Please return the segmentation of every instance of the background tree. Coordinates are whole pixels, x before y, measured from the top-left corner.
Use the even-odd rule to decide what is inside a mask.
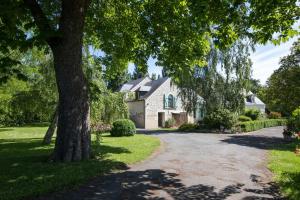
[[[274,72],[268,80],[267,85],[265,91],[265,95],[264,99],[266,103],[268,108],[272,111],[276,111],[288,116],[291,115],[292,111],[296,109],[300,104],[300,44],[300,38],[292,46],[290,54],[284,57],[280,61],[280,65],[279,69],[275,70]]]
[[[248,37],[254,42],[264,43],[270,40],[278,43],[298,33],[292,27],[299,15],[299,8],[296,0],[280,1],[249,1],[194,1],[190,0],[176,1],[162,0],[140,1],[129,1],[109,0],[105,1],[83,0],[64,0],[60,1],[44,0],[2,0],[0,6],[0,50],[4,56],[9,49],[25,49],[30,47],[47,45],[51,50],[53,56],[55,73],[59,96],[59,113],[57,134],[54,152],[54,160],[67,162],[88,159],[90,155],[89,107],[89,99],[87,83],[82,66],[82,53],[83,43],[94,46],[104,52],[106,56],[132,61],[140,66],[144,64],[150,56],[157,58],[158,64],[170,70],[172,76],[176,78],[194,66],[203,66],[206,62],[206,56],[210,49],[209,38],[219,48],[231,46],[236,40],[242,36]],[[9,64],[5,66],[6,70],[10,68]]]
[[[132,79],[136,79],[141,78],[148,76],[148,67],[146,66],[140,66],[136,64],[135,63],[134,67],[135,65],[132,77]]]
[[[217,110],[226,109],[232,112],[242,112],[244,109],[244,94],[248,87],[252,63],[250,59],[249,46],[239,41],[231,47],[221,51],[212,46],[211,51],[207,59],[208,66],[196,66],[190,74],[184,75],[177,81],[180,89],[180,95],[183,101],[184,105],[188,112],[192,112],[196,110],[200,103],[205,105],[205,109],[208,114]]]

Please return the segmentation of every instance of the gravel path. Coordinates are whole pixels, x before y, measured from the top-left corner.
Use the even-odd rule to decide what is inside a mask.
[[[38,199],[87,199],[91,200],[102,199],[112,200],[115,199],[173,199],[177,200],[194,199],[210,199],[214,200],[231,199],[241,199],[245,200],[264,199],[282,199],[275,184],[271,182],[271,174],[266,167],[266,150],[275,148],[280,143],[284,143],[282,136],[282,127],[277,127],[260,130],[252,133],[234,135],[214,134],[184,133],[167,133],[153,134],[160,138],[163,144],[162,148],[154,155],[149,159],[141,163],[131,166],[128,170],[96,178],[74,190],[61,192],[41,197]]]

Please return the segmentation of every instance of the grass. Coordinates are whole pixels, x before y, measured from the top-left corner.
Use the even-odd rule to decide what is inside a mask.
[[[51,163],[47,161],[53,149],[53,144],[46,146],[41,144],[42,139],[47,127],[24,127],[22,128],[0,128],[0,164],[1,168],[0,173],[0,200],[19,199],[25,197],[31,197],[77,185],[93,177],[104,174],[113,170],[122,169],[127,164],[131,164],[142,160],[149,156],[160,144],[159,140],[155,137],[143,135],[137,135],[130,137],[111,137],[107,134],[103,135],[98,154],[98,159],[94,159],[89,161],[65,164],[61,163]],[[94,144],[93,147],[94,151],[98,146]]]
[[[292,200],[300,200],[300,156],[298,156],[294,153],[296,145],[300,146],[300,142],[299,140],[289,144],[282,145],[277,149],[270,152],[269,162],[269,166],[270,170],[274,173],[275,177],[274,178],[279,185],[283,194]]]

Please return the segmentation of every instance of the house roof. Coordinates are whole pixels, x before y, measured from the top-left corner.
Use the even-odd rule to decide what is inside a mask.
[[[167,80],[170,78],[166,77],[160,78],[156,80],[149,79],[151,78],[148,77],[144,77],[146,78],[142,78],[131,81],[126,83],[122,85],[119,91],[122,92],[130,91],[133,92],[138,91],[142,91],[147,92],[146,94],[141,97],[141,99],[145,99],[147,98],[158,88]]]

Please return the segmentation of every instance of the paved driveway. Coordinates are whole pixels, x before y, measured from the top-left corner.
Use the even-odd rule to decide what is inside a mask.
[[[242,199],[246,200],[259,199],[281,199],[278,189],[271,181],[271,174],[266,167],[266,150],[275,148],[278,143],[283,143],[282,136],[282,127],[264,129],[249,134],[237,135],[209,134],[190,133],[186,134],[174,133],[166,133],[156,134],[155,137],[159,137],[163,143],[162,148],[148,160],[130,167],[129,170],[104,176],[93,180],[87,184],[75,190],[58,193],[52,196],[44,197],[41,199],[155,199],[174,199],[178,200],[191,199],[211,199],[215,200],[228,199]]]

